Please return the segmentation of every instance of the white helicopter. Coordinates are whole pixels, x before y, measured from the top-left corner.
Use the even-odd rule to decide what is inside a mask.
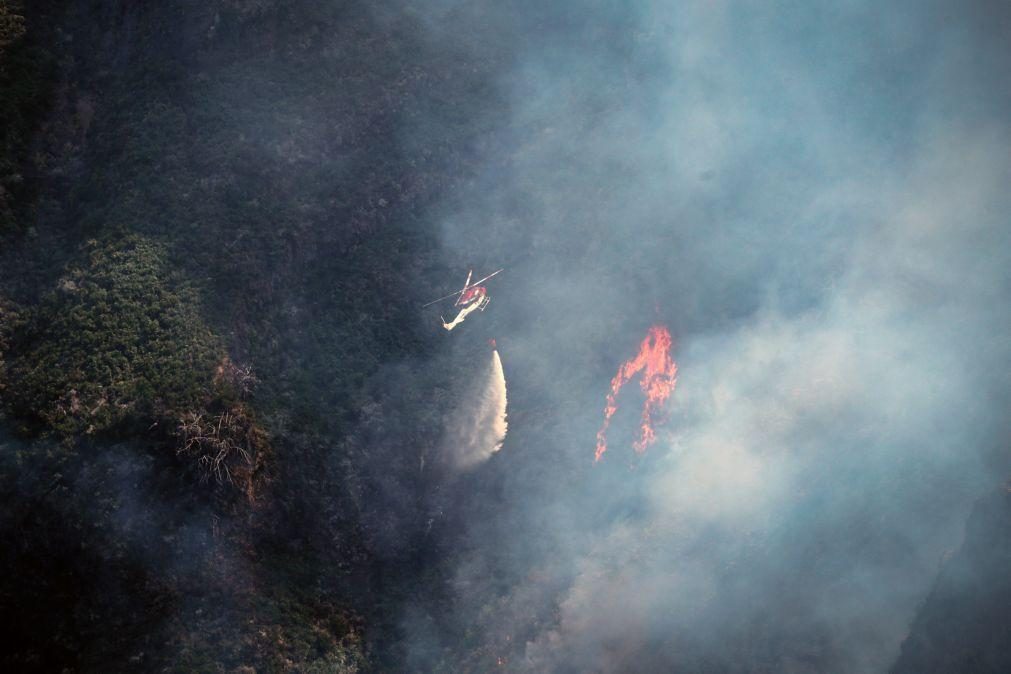
[[[460,290],[423,305],[424,308],[442,301],[458,296],[453,306],[461,308],[456,317],[450,322],[446,322],[444,318],[440,316],[443,328],[450,331],[465,320],[470,313],[478,310],[483,311],[490,302],[490,298],[485,287],[479,284],[484,282],[503,271],[505,269],[500,269],[475,282],[471,282],[473,271],[469,271],[464,287]]]

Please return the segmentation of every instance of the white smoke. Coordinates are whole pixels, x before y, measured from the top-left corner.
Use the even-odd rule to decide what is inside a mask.
[[[495,349],[485,375],[475,388],[474,393],[466,399],[450,426],[447,445],[447,453],[453,466],[464,471],[482,463],[501,448],[507,432],[507,396],[504,372],[499,354]]]

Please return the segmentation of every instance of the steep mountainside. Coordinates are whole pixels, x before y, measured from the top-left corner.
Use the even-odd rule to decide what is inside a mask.
[[[0,473],[4,501],[2,611],[15,628],[5,632],[1,661],[21,671],[161,669],[192,671],[247,664],[304,671],[355,671],[396,605],[375,601],[413,545],[399,538],[399,522],[417,520],[410,494],[419,487],[412,471],[433,437],[416,407],[411,425],[418,448],[405,455],[384,421],[386,386],[374,379],[381,364],[432,351],[431,332],[416,330],[415,299],[436,291],[425,278],[435,264],[431,235],[418,225],[419,212],[461,175],[483,111],[495,98],[484,78],[490,65],[418,39],[417,16],[376,12],[366,3],[47,1],[2,4],[14,30],[4,32],[0,225],[0,378],[6,427]],[[345,437],[365,409],[389,439]],[[425,142],[405,146],[398,131],[414,116],[425,122]],[[406,501],[390,522],[388,492]]]
[[[1011,527],[1011,488],[1006,487],[978,502],[968,521],[963,545],[943,566],[934,588],[920,610],[902,647],[902,652],[891,674],[945,674],[955,672],[969,674],[995,674],[1011,671]]]
[[[1011,11],[989,0],[820,3],[635,0],[0,0],[0,617],[0,670],[22,672],[642,672],[843,674],[886,670],[974,500],[1007,474],[1010,268],[1006,79]],[[947,563],[908,637],[895,673],[1006,670],[1008,493],[979,504],[960,552]],[[476,275],[504,268],[487,286],[492,303],[450,333],[437,320],[450,305],[422,306],[454,289],[472,267]],[[491,419],[491,444],[475,441],[477,418]],[[610,449],[593,460],[604,429]]]

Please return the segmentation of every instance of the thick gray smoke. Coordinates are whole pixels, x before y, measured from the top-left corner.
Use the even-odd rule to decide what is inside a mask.
[[[476,176],[430,216],[443,224],[447,262],[468,257],[476,248],[511,271],[487,317],[510,343],[514,451],[500,463],[502,494],[451,571],[459,620],[481,636],[452,655],[477,672],[488,663],[474,653],[494,653],[516,671],[886,672],[945,554],[957,546],[971,502],[1007,475],[1011,264],[1008,45],[998,26],[1008,26],[1008,7],[994,3],[741,3],[701,1],[510,5],[485,10],[449,3],[430,28],[434,40],[464,35],[471,50],[516,48],[500,81],[510,112],[489,134]],[[592,470],[593,437],[610,374],[655,320],[669,325],[677,343],[679,385],[668,406],[669,419],[644,460],[631,466],[618,450],[622,419],[616,416],[611,452]],[[454,639],[428,631],[413,642],[418,653]]]
[[[462,402],[454,415],[447,434],[446,451],[450,458],[450,463],[459,470],[467,470],[485,461],[501,448],[507,432],[507,393],[504,372],[498,351],[494,349],[487,367],[466,398]]]

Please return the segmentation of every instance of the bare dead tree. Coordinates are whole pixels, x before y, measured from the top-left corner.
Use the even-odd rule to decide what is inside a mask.
[[[207,416],[201,413],[191,412],[183,414],[178,421],[176,432],[179,442],[177,453],[195,457],[201,472],[201,479],[206,482],[212,475],[219,484],[226,482],[233,484],[230,463],[238,458],[248,466],[252,465],[256,431],[248,417],[240,412],[229,410],[217,415]]]
[[[226,384],[234,389],[240,398],[244,399],[248,397],[259,381],[253,372],[252,367],[240,365],[225,356],[218,366],[215,375],[215,383],[220,384]]]

